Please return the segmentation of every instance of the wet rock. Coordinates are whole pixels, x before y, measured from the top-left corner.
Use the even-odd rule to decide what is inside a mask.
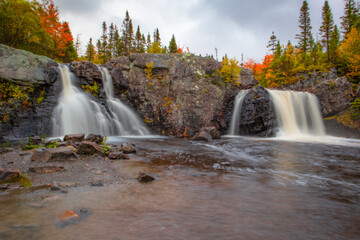
[[[43,166],[39,167],[29,167],[29,172],[38,173],[49,173],[60,172],[64,172],[65,170],[65,168],[60,166]]]
[[[72,134],[68,135],[65,135],[63,141],[64,139],[64,142],[70,141],[77,142],[81,142],[85,140],[85,134]]]
[[[89,134],[86,138],[85,140],[90,142],[94,142],[98,144],[99,145],[101,145],[104,139],[104,136],[100,135],[93,134]]]
[[[40,138],[42,137],[36,136],[32,137],[29,137],[28,140],[28,145],[30,144],[34,145],[38,145],[42,144],[43,140]]]
[[[125,159],[129,159],[129,156],[128,155],[123,153],[124,152],[115,151],[111,151],[110,153],[109,151],[108,157],[113,160]]]
[[[67,227],[71,225],[77,224],[84,220],[86,218],[92,214],[91,210],[86,208],[83,208],[79,210],[68,210],[64,212],[60,215],[56,221],[55,226],[59,228],[63,228]]]
[[[221,134],[220,133],[216,128],[217,127],[205,127],[201,128],[199,133],[195,135],[194,140],[200,140],[211,141],[213,139],[219,139],[221,138]]]
[[[155,180],[155,177],[152,175],[145,172],[142,172],[142,174],[141,172],[137,178],[138,182],[143,183],[147,183],[151,182]]]
[[[0,184],[9,182],[13,182],[18,181],[21,175],[20,171],[8,170],[0,169]]]
[[[30,159],[31,161],[38,162],[47,162],[51,158],[51,154],[49,150],[46,148],[39,148],[34,150]]]
[[[274,106],[269,93],[263,87],[259,86],[251,89],[244,98],[241,113],[239,113],[241,121],[239,121],[239,135],[247,135],[265,137],[270,137],[275,135],[277,124],[275,110]]]
[[[92,181],[91,186],[97,187],[101,187],[105,185],[101,182],[93,182]]]
[[[78,159],[78,156],[73,152],[71,148],[67,147],[56,147],[58,148],[53,148],[49,149],[45,148],[39,148],[34,150],[32,155],[30,159],[35,162],[42,162],[63,161],[73,161]]]
[[[206,141],[210,142],[212,139],[211,135],[208,133],[204,131],[199,132],[197,135],[195,135],[193,139],[199,141]]]
[[[102,156],[105,156],[104,150],[97,144],[94,142],[84,141],[78,146],[77,151],[77,153],[83,155],[89,155],[98,154]]]
[[[121,145],[121,149],[123,152],[123,153],[127,154],[136,153],[136,145],[132,143],[125,143]]]
[[[10,152],[14,151],[13,150],[12,148],[0,148],[0,154],[4,154]]]
[[[94,64],[88,61],[82,61],[80,62],[74,62],[70,64],[70,70],[78,77],[87,81],[91,83],[94,79],[101,80],[101,73],[97,65]]]

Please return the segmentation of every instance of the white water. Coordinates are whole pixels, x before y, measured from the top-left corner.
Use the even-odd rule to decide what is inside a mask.
[[[249,91],[250,90],[241,90],[236,97],[234,105],[234,110],[232,116],[231,122],[230,124],[229,135],[237,135],[239,132],[239,126],[240,116],[242,105],[244,98]]]
[[[132,110],[118,99],[117,100],[114,96],[113,84],[111,76],[106,68],[100,68],[102,75],[102,79],[104,88],[106,95],[107,100],[106,101],[109,108],[113,114],[113,116],[116,120],[117,128],[121,134],[117,135],[149,135],[150,133]]]
[[[105,109],[105,107],[92,100],[90,96],[73,85],[72,82],[73,75],[65,65],[61,65],[59,69],[62,81],[63,87],[59,103],[53,113],[53,136],[63,136],[67,134],[83,133],[88,134],[92,133],[96,134],[100,134],[108,136],[121,135],[143,135],[148,133],[145,127],[138,124],[139,120],[137,120],[134,114],[129,114],[127,107],[120,106],[124,104],[115,103],[116,101],[112,99],[111,90],[112,92],[112,81],[110,82],[111,86],[107,85],[105,90],[108,96],[108,101],[110,112]],[[109,82],[109,80],[104,80],[102,81]],[[107,92],[110,88],[109,95]]]
[[[318,101],[316,97],[312,94],[304,92],[286,91],[272,90],[268,90],[273,101],[276,113],[278,124],[278,130],[277,137],[294,138],[300,138],[310,136],[314,136],[321,137],[325,136],[325,129],[321,115]]]
[[[269,90],[268,90],[271,97],[275,108],[278,125],[277,138],[292,139],[321,137],[325,136],[325,129],[321,115],[318,101],[316,97],[312,94],[304,92]],[[248,92],[248,90],[243,90],[238,93],[235,101],[233,113],[229,131],[229,135],[233,136],[239,134],[239,122],[241,122],[240,115],[244,98]]]

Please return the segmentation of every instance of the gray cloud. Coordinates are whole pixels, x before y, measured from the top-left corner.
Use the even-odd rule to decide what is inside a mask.
[[[142,31],[146,34],[158,27],[162,38],[162,43],[167,45],[173,33],[181,46],[188,46],[193,53],[200,54],[215,54],[215,46],[219,51],[219,58],[226,53],[231,57],[240,58],[242,53],[247,57],[252,57],[260,61],[267,51],[266,46],[273,30],[283,44],[290,40],[296,45],[295,36],[299,32],[298,25],[299,11],[302,4],[302,0],[174,0],[170,1],[166,0],[131,0],[54,0],[55,4],[59,7],[62,19],[68,21],[74,35],[82,34],[83,49],[89,38],[98,39],[101,34],[101,21],[112,22],[120,27],[126,10],[128,10],[135,26],[140,25]],[[324,0],[308,0],[310,8],[314,37],[321,23],[321,12]],[[343,0],[329,0],[336,23],[339,24],[339,19],[343,12],[344,4]]]

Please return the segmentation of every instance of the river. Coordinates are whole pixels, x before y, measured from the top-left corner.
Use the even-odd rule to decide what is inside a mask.
[[[356,140],[333,138],[298,141],[236,137],[228,137],[208,143],[169,138],[128,138],[112,137],[108,142],[117,143],[127,141],[137,143],[137,157],[140,161],[133,164],[157,176],[155,181],[147,184],[140,184],[134,179],[125,179],[119,183],[97,187],[90,186],[70,188],[67,194],[57,193],[58,199],[40,208],[30,207],[29,203],[37,199],[42,195],[51,194],[46,190],[28,193],[0,196],[0,239],[359,239],[360,233],[360,141]],[[79,223],[63,228],[57,228],[56,223],[57,216],[66,210],[86,208],[91,210],[91,215]],[[124,166],[123,171],[130,174],[133,168],[130,163]]]

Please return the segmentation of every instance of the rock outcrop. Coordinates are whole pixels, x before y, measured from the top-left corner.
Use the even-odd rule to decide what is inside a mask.
[[[353,84],[348,81],[346,77],[338,77],[335,69],[331,69],[328,73],[314,71],[306,74],[300,74],[296,77],[300,80],[293,85],[289,86],[289,89],[297,91],[304,91],[312,93],[318,98],[320,104],[323,117],[328,117],[336,114],[348,108],[356,95],[352,88]]]
[[[36,55],[26,51],[12,48],[4,45],[0,45],[0,83],[3,87],[0,102],[0,128],[1,136],[14,137],[18,138],[26,136],[50,134],[51,114],[54,108],[57,103],[58,97],[61,87],[60,81],[56,81],[58,77],[57,64],[54,60],[43,56]]]
[[[227,115],[228,106],[232,107],[233,100],[239,90],[244,88],[248,88],[257,84],[251,72],[244,70],[241,74],[240,86],[236,86],[232,84],[224,84],[217,70],[221,67],[220,63],[211,58],[194,56],[189,54],[133,54],[129,58],[123,57],[111,60],[104,66],[109,69],[113,79],[114,87],[116,96],[124,102],[134,108],[155,134],[159,134],[181,136],[193,136],[197,133],[204,127],[214,127],[224,133],[228,126],[230,119]]]

